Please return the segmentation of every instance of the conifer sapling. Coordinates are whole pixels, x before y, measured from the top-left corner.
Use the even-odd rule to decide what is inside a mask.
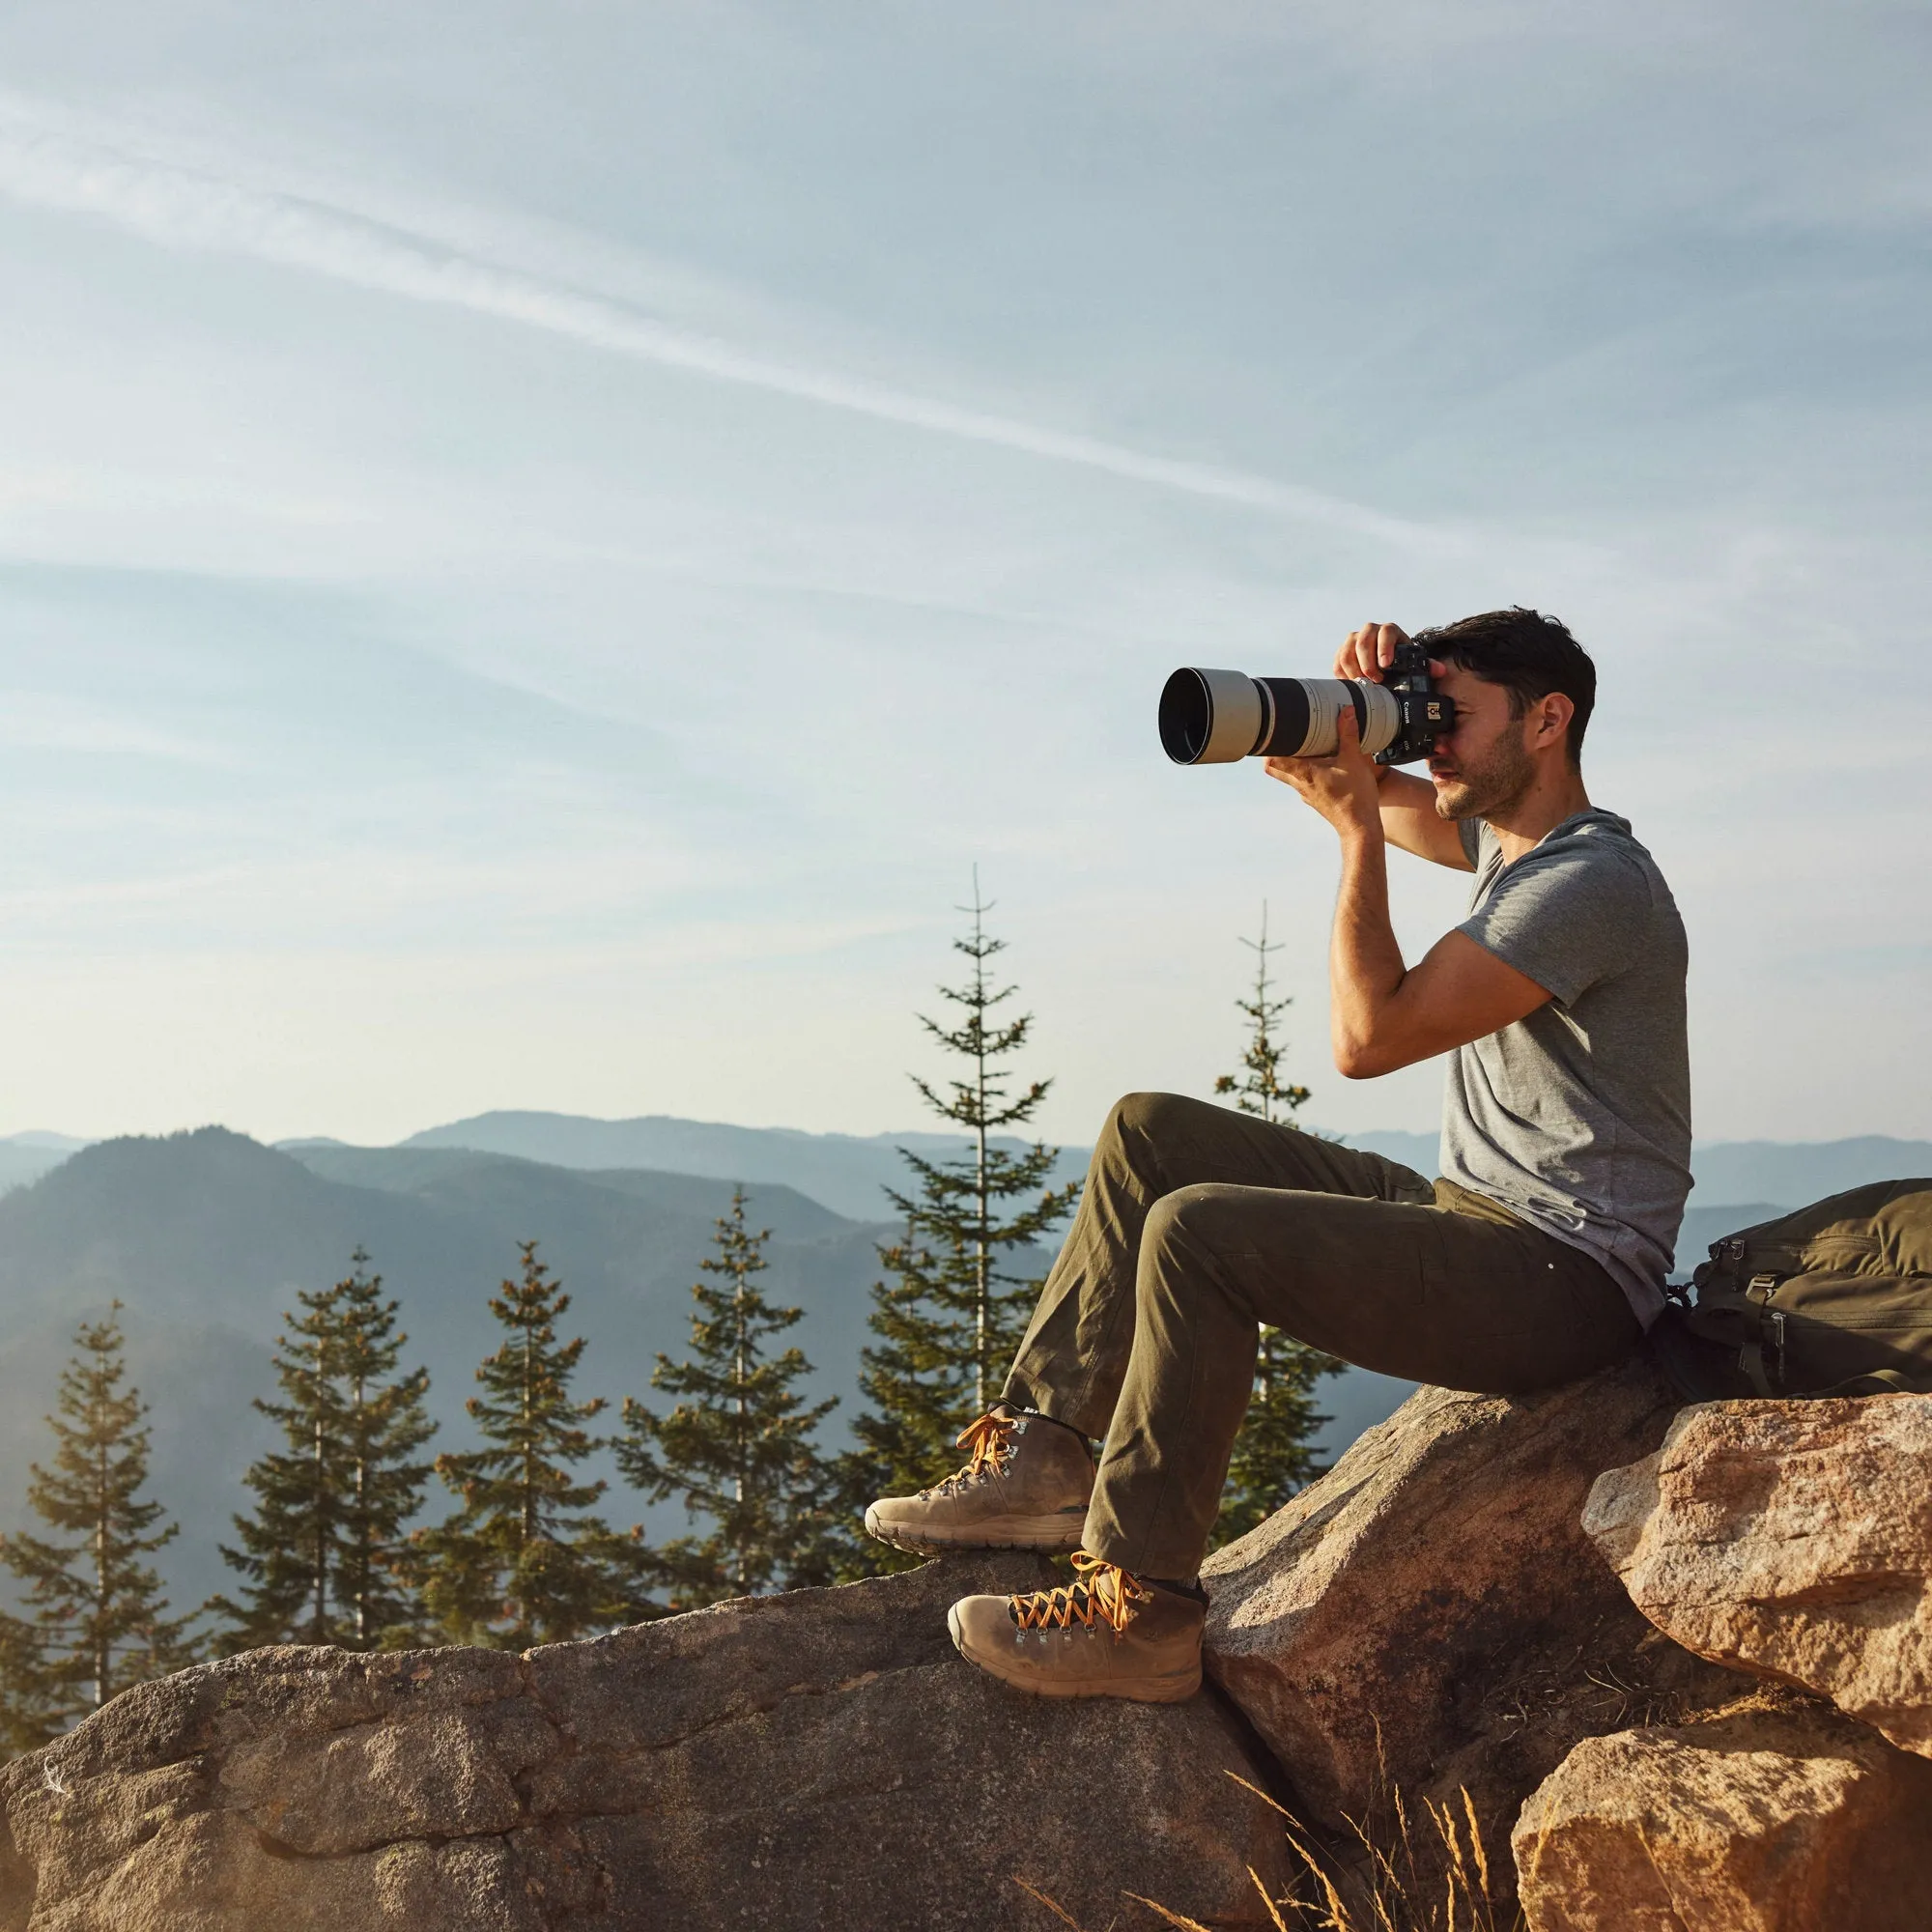
[[[1216,1548],[1257,1526],[1323,1468],[1309,1439],[1329,1418],[1317,1410],[1313,1391],[1321,1378],[1340,1372],[1342,1361],[1264,1323],[1261,1326],[1253,1394],[1232,1455],[1222,1504],[1210,1540]],[[1274,995],[1268,958],[1283,947],[1268,940],[1266,906],[1264,902],[1259,939],[1240,942],[1256,954],[1257,968],[1252,997],[1236,1003],[1250,1024],[1241,1074],[1217,1077],[1214,1093],[1233,1096],[1235,1107],[1268,1122],[1282,1124],[1310,1098],[1310,1089],[1282,1080],[1283,1042],[1279,1024],[1293,1001]]]
[[[772,1352],[771,1341],[800,1321],[801,1309],[771,1305],[758,1286],[769,1230],[752,1233],[745,1219],[746,1195],[734,1190],[730,1213],[716,1223],[715,1253],[698,1264],[711,1280],[694,1285],[690,1356],[678,1363],[660,1352],[651,1386],[681,1400],[665,1415],[628,1398],[623,1406],[625,1434],[615,1453],[626,1479],[658,1502],[677,1494],[689,1514],[710,1520],[709,1536],[681,1538],[652,1552],[669,1586],[671,1606],[681,1610],[724,1597],[827,1579],[822,1545],[827,1531],[829,1473],[815,1447],[815,1432],[838,1399],[808,1405],[796,1387],[811,1367],[797,1346]]]
[[[869,1324],[876,1341],[863,1352],[861,1387],[868,1406],[854,1426],[862,1447],[847,1465],[852,1492],[900,1493],[935,1480],[962,1429],[994,1403],[1035,1301],[1041,1276],[1010,1265],[1062,1222],[1075,1204],[1079,1183],[1046,1187],[1059,1151],[1037,1141],[1017,1151],[998,1145],[993,1137],[1033,1121],[1052,1083],[1037,1079],[1015,1092],[1004,1063],[1027,1046],[1033,1016],[996,1016],[1017,988],[994,983],[988,966],[1006,944],[987,935],[976,868],[971,930],[952,945],[971,964],[961,984],[939,988],[957,1012],[951,1024],[920,1015],[925,1033],[966,1065],[942,1088],[915,1075],[914,1084],[931,1111],[965,1133],[969,1146],[961,1158],[931,1158],[901,1149],[918,1189],[889,1196],[905,1223],[905,1237],[878,1250],[891,1278],[875,1286]],[[867,1567],[905,1567],[882,1547],[862,1552]]]
[[[396,1373],[406,1336],[394,1326],[399,1304],[383,1296],[381,1277],[367,1273],[368,1255],[358,1247],[352,1257],[352,1275],[322,1291],[299,1291],[274,1352],[280,1401],[256,1400],[253,1406],[280,1427],[286,1447],[257,1459],[243,1479],[258,1500],[252,1515],[234,1519],[240,1548],[221,1547],[224,1560],[245,1579],[241,1603],[219,1596],[207,1607],[227,1621],[222,1642],[230,1650],[293,1640],[367,1651],[418,1635],[421,1613],[409,1574],[413,1558],[404,1526],[420,1504],[430,1466],[414,1456],[435,1430],[425,1411],[427,1370]]]
[[[43,1741],[129,1686],[192,1662],[192,1646],[183,1636],[189,1619],[169,1618],[157,1573],[146,1560],[175,1537],[177,1525],[160,1526],[164,1506],[141,1495],[147,1480],[150,1434],[138,1389],[125,1389],[124,1338],[116,1300],[106,1321],[80,1324],[75,1349],[59,1380],[57,1413],[46,1418],[56,1440],[52,1468],[32,1463],[27,1501],[59,1540],[19,1533],[0,1537],[0,1560],[26,1588],[30,1618],[8,1617],[0,1634],[0,1662],[9,1729],[20,1748]]]
[[[451,1641],[516,1649],[572,1638],[627,1621],[639,1608],[637,1582],[640,1554],[636,1539],[615,1533],[590,1511],[609,1486],[576,1479],[574,1468],[605,1444],[582,1426],[606,1407],[605,1400],[573,1401],[569,1387],[587,1343],[582,1337],[560,1343],[555,1326],[571,1301],[537,1255],[537,1241],[520,1242],[521,1278],[504,1282],[488,1305],[507,1337],[475,1373],[486,1393],[466,1404],[487,1447],[437,1458],[436,1469],[462,1504],[442,1524],[417,1534],[425,1603]]]

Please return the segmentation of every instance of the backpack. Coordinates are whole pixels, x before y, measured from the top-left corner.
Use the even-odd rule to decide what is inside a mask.
[[[1688,1400],[1932,1392],[1932,1178],[1867,1183],[1718,1240],[1693,1274],[1692,1287],[1668,1289],[1669,1305],[1651,1330],[1650,1347]]]

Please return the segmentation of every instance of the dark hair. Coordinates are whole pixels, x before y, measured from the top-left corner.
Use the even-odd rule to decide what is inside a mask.
[[[1417,635],[1433,658],[1472,671],[1477,677],[1509,691],[1511,717],[1520,720],[1529,704],[1556,691],[1571,698],[1575,711],[1568,729],[1567,753],[1573,767],[1580,764],[1580,749],[1596,698],[1595,664],[1560,620],[1520,606],[1480,613]]]

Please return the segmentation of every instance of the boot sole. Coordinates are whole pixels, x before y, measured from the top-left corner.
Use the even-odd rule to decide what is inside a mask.
[[[1198,1667],[1190,1679],[1138,1680],[1114,1678],[1040,1681],[1010,1675],[996,1662],[972,1655],[962,1640],[953,1610],[948,1610],[949,1633],[959,1656],[975,1667],[1023,1694],[1051,1699],[1104,1697],[1153,1704],[1173,1704],[1187,1701],[1199,1692],[1204,1679]]]
[[[963,1526],[955,1533],[937,1527],[916,1531],[881,1523],[874,1509],[868,1506],[863,1523],[867,1534],[893,1548],[914,1554],[944,1554],[962,1549],[1022,1549],[1050,1554],[1068,1554],[1080,1548],[1085,1521],[1067,1527],[1064,1519],[1038,1518],[995,1518],[980,1525]]]

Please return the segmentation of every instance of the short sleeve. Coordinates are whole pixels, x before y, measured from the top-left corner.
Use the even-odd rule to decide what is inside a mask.
[[[1642,867],[1619,852],[1588,839],[1574,838],[1530,852],[1504,870],[1492,891],[1458,928],[1568,1006],[1596,983],[1625,970],[1644,943],[1654,912],[1650,885]]]

